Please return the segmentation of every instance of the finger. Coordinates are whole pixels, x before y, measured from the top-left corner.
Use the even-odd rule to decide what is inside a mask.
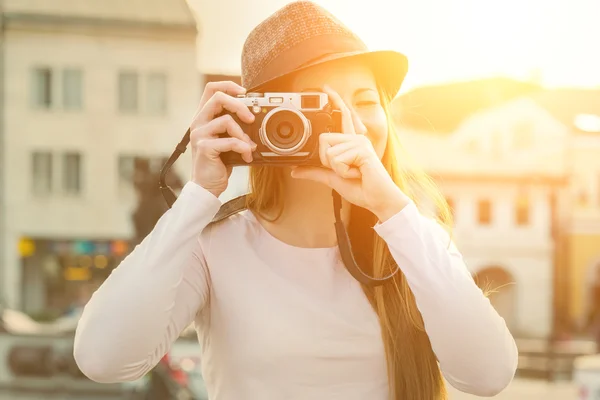
[[[333,146],[337,145],[341,143],[350,142],[355,142],[359,140],[358,135],[345,135],[342,133],[323,133],[319,135],[319,139],[328,145]]]
[[[351,110],[351,114],[355,133],[359,135],[367,135],[368,131],[366,127],[363,123],[358,114],[354,109]]]
[[[191,135],[191,140],[194,142],[203,138],[214,138],[223,133],[227,133],[229,136],[237,138],[246,142],[255,148],[257,146],[246,133],[245,134],[240,126],[231,115],[226,114],[212,120],[206,124],[192,130]]]
[[[207,102],[194,122],[193,125],[197,126],[206,124],[224,111],[224,109],[238,116],[241,121],[246,123],[250,123],[254,121],[254,115],[244,103],[223,92],[216,92]]]
[[[241,95],[246,93],[246,89],[243,87],[232,81],[220,81],[216,82],[210,82],[206,84],[205,89],[202,95],[200,102],[199,110],[201,110],[209,99],[212,98],[215,93],[220,92],[233,96]]]
[[[319,157],[323,166],[330,167],[329,163],[329,159],[327,153],[331,147],[338,145],[342,143],[354,141],[357,136],[353,135],[346,135],[338,133],[324,133],[319,136]]]
[[[353,147],[366,147],[371,145],[368,138],[363,135],[346,135],[338,133],[324,133],[319,136],[319,155],[323,166],[330,167],[328,153],[332,151],[332,148],[340,146],[342,144],[346,144],[339,151]]]
[[[358,146],[358,143],[355,141],[345,141],[347,142],[342,142],[331,146],[327,149],[326,153],[327,159],[331,159],[336,156],[341,154]]]
[[[223,152],[233,151],[241,155],[244,160],[249,163],[252,161],[252,150],[249,144],[237,138],[230,137],[228,138],[202,139],[198,142],[197,147],[198,151],[203,153],[212,160],[217,159]]]
[[[325,85],[323,89],[330,99],[333,106],[341,111],[342,117],[342,129],[343,133],[350,134],[356,134],[351,113],[349,109],[339,94],[329,86]]]
[[[364,149],[373,149],[373,145],[369,138],[365,135],[347,135],[336,133],[324,133],[319,136],[319,144],[321,147],[321,143],[325,147],[330,148],[339,145],[343,143],[353,143],[353,145]]]
[[[206,84],[197,109],[192,120],[196,120],[204,107],[207,101],[217,92],[222,92],[234,96],[240,95],[246,93],[246,89],[236,83],[232,81],[220,81],[216,82],[210,82]]]
[[[355,147],[335,156],[330,158],[330,164],[332,169],[340,176],[347,179],[354,178],[359,178],[362,176],[359,169],[360,167],[360,150]]]
[[[322,163],[324,167],[329,168],[333,168],[331,161],[335,156],[348,150],[356,146],[356,143],[353,141],[347,141],[331,145],[325,137],[323,144],[319,146],[320,152],[320,156],[322,159]],[[337,134],[337,136],[344,136],[347,138],[353,136],[348,136]],[[321,148],[323,150],[321,153]]]
[[[327,155],[328,150],[331,146],[327,140],[324,136],[326,134],[321,134],[319,137],[319,156],[321,163],[324,167],[330,168],[329,159]],[[338,134],[340,136],[344,136],[339,134]]]
[[[304,179],[322,183],[339,192],[343,192],[344,187],[347,188],[350,182],[339,176],[334,171],[317,167],[298,167],[292,170],[291,176],[296,179]]]

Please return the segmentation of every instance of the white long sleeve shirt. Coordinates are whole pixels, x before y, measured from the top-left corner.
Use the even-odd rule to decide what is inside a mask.
[[[340,259],[338,248],[300,248],[284,243],[268,233],[250,211],[244,211],[217,224],[209,225],[221,204],[219,199],[193,182],[188,182],[173,207],[164,214],[148,237],[119,265],[86,305],[76,333],[74,354],[81,371],[94,381],[109,383],[138,379],[156,365],[185,327],[194,322],[198,334],[203,374],[211,400],[336,400],[387,400],[388,384],[384,351],[377,317],[358,283],[350,276]],[[457,249],[449,243],[449,237],[437,223],[421,215],[412,202],[396,215],[373,228],[386,242],[412,289],[427,332],[445,378],[458,390],[482,396],[494,395],[510,384],[518,363],[516,345],[503,320],[474,282]]]

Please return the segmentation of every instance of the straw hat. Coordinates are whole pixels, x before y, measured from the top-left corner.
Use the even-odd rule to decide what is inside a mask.
[[[407,58],[397,51],[370,51],[361,39],[329,12],[322,7],[310,1],[301,0],[292,2],[277,11],[253,29],[244,43],[242,54],[242,85],[250,92],[256,92],[267,86],[272,87],[279,79],[297,71],[329,61],[345,58],[352,58],[365,63],[373,72],[378,84],[391,99],[396,96],[407,72]]]

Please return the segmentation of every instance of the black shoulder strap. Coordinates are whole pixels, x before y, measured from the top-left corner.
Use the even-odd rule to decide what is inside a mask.
[[[243,195],[228,201],[222,205],[217,213],[213,219],[212,218],[211,224],[221,221],[225,219],[246,209],[246,195]]]

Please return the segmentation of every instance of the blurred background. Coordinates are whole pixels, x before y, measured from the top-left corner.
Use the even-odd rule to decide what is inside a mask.
[[[0,16],[0,303],[1,307],[0,361],[0,399],[206,399],[194,333],[187,330],[153,372],[142,380],[125,385],[98,385],[82,377],[72,359],[72,336],[82,307],[111,271],[151,229],[166,207],[156,185],[158,170],[188,128],[206,81],[239,80],[241,47],[251,28],[289,0],[0,0]],[[371,0],[367,2],[317,0],[358,33],[372,49],[392,48],[407,54],[411,69],[392,110],[401,139],[413,159],[437,180],[455,216],[454,237],[479,285],[498,288],[489,296],[519,342],[520,364],[517,378],[499,399],[600,400],[600,362],[595,356],[600,335],[600,29],[598,0]],[[247,192],[245,168],[236,168],[223,201]],[[180,158],[169,181],[178,188],[189,179],[190,151]],[[452,399],[474,399],[452,390]]]

